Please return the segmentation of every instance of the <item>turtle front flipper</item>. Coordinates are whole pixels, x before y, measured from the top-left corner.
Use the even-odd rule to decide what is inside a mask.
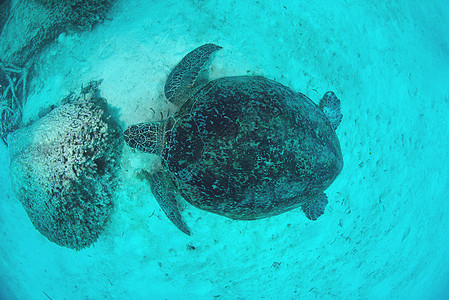
[[[307,218],[314,221],[324,213],[326,205],[327,205],[328,201],[326,194],[322,193],[318,193],[320,194],[315,195],[315,197],[311,199],[306,203],[301,206],[301,207]]]
[[[195,91],[194,86],[201,70],[209,59],[212,53],[222,48],[223,47],[213,44],[205,44],[188,53],[176,66],[169,75],[165,84],[164,91],[165,95],[168,100],[176,105],[182,105],[190,96]]]
[[[340,101],[333,92],[329,91],[328,92],[327,91],[321,100],[320,99],[319,108],[322,110],[329,120],[334,130],[338,127],[343,117],[341,113],[340,102]]]
[[[178,206],[176,198],[177,190],[171,178],[163,171],[159,171],[153,174],[148,174],[148,178],[150,183],[152,193],[162,209],[172,223],[179,229],[186,234],[190,236],[190,231],[189,229],[182,219]]]

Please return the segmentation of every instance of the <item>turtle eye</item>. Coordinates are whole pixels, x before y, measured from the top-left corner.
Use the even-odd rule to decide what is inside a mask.
[[[138,134],[139,132],[139,128],[140,126],[135,125],[131,125],[128,129],[130,134]]]

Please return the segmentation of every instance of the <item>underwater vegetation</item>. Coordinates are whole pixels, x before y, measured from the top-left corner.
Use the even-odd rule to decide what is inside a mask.
[[[1,62],[0,63],[0,136],[3,142],[7,144],[6,139],[7,135],[19,127],[21,122],[22,116],[23,106],[25,102],[26,86],[26,82],[28,74],[28,70],[26,68],[22,68],[12,65],[7,65]]]
[[[112,5],[113,1],[109,0],[67,1],[40,0],[18,1],[17,3],[8,0],[0,2],[0,121],[1,125],[0,132],[0,137],[6,144],[6,135],[21,126],[22,113],[26,98],[27,87],[26,83],[33,78],[28,78],[34,66],[35,60],[44,47],[48,45],[62,33],[70,31],[90,30],[94,25],[103,21]]]

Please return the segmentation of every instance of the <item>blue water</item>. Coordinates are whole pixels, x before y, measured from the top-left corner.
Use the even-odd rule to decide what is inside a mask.
[[[57,103],[72,90],[79,91],[81,84],[102,78],[102,95],[120,111],[120,120],[124,125],[156,120],[156,116],[173,108],[161,99],[164,81],[173,66],[191,49],[208,42],[222,46],[208,69],[211,79],[232,75],[263,75],[307,95],[317,103],[327,90],[335,91],[342,103],[343,120],[337,131],[345,163],[342,173],[327,191],[329,203],[323,216],[315,222],[309,221],[299,208],[275,217],[250,222],[235,221],[199,210],[184,202],[182,215],[193,233],[188,238],[169,222],[152,195],[148,184],[136,178],[137,171],[154,168],[155,157],[124,148],[119,187],[114,196],[115,210],[108,226],[95,244],[87,249],[76,251],[52,244],[35,229],[10,187],[8,148],[0,144],[0,299],[392,299],[449,299],[449,61],[449,2],[443,0],[419,1],[316,1],[178,1],[117,1],[107,21],[87,32],[62,34],[38,55],[24,114],[24,122],[36,120],[40,109]]]

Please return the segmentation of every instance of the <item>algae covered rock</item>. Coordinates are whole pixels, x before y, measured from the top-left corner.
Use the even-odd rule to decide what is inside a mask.
[[[42,118],[30,125],[15,131],[8,136],[10,156],[10,173],[14,192],[22,204],[36,229],[51,241],[59,245],[79,250],[94,243],[105,227],[113,208],[112,198],[116,185],[116,180],[122,148],[122,133],[105,100],[98,95],[97,82],[85,88],[80,96],[72,95],[65,99],[65,103],[51,111]]]

